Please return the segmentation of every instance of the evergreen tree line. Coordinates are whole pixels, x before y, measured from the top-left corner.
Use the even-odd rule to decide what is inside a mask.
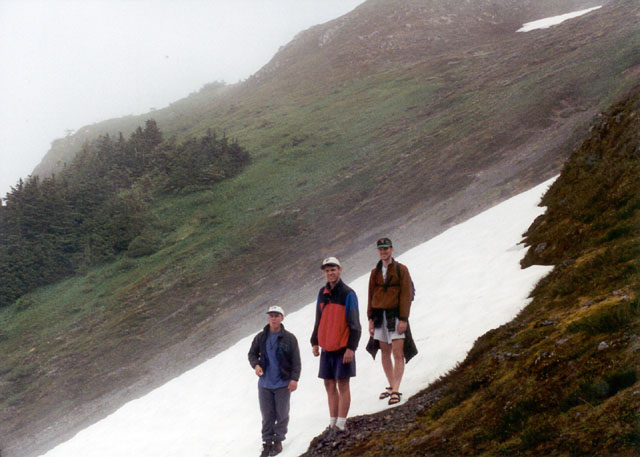
[[[23,294],[109,260],[122,253],[137,256],[152,253],[144,243],[145,231],[152,220],[149,210],[154,195],[171,192],[183,192],[206,188],[241,171],[250,161],[248,152],[236,143],[211,133],[179,143],[175,139],[165,140],[155,121],[148,120],[144,129],[140,127],[126,140],[121,133],[116,140],[105,134],[84,147],[59,175],[44,179],[32,176],[12,187],[0,209],[0,307],[9,305]]]

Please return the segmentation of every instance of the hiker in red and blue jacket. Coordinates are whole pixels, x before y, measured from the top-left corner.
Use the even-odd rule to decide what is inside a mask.
[[[268,318],[268,324],[254,337],[248,354],[249,362],[258,377],[259,402],[262,416],[262,432],[263,448],[261,457],[274,456],[282,452],[282,442],[285,438],[288,428],[290,404],[290,394],[297,389],[301,368],[301,362],[298,343],[296,337],[285,329],[283,324],[284,312],[280,306],[274,305],[267,310]]]
[[[341,280],[342,266],[336,257],[329,257],[324,260],[321,267],[327,281],[326,285],[320,289],[317,300],[316,317],[311,340],[313,354],[317,357],[322,349],[318,376],[323,379],[328,398],[331,431],[346,431],[346,419],[350,405],[350,378],[356,376],[356,365],[355,354],[361,334],[357,294]]]

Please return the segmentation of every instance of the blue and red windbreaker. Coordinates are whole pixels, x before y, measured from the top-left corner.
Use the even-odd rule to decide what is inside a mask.
[[[311,338],[311,345],[318,345],[326,351],[335,351],[347,348],[356,351],[361,334],[361,329],[359,317],[358,300],[354,290],[345,285],[341,279],[332,289],[328,284],[320,289],[317,300],[315,325]]]

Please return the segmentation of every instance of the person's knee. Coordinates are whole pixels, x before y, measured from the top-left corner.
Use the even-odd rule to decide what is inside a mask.
[[[397,361],[399,359],[403,359],[404,355],[404,340],[402,339],[398,339],[393,341],[393,348],[392,350],[394,359]]]
[[[339,379],[337,383],[340,393],[345,393],[349,392],[350,388],[349,378],[344,378],[346,379]]]
[[[335,380],[327,379],[329,380],[324,380],[324,385],[327,392],[332,393],[336,391],[336,382]]]

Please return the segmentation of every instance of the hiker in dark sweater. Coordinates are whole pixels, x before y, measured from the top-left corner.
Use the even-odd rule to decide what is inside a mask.
[[[301,362],[297,338],[291,333],[286,331],[282,322],[284,318],[284,310],[278,306],[272,306],[267,310],[269,324],[259,333],[255,336],[248,354],[249,362],[258,377],[259,402],[262,416],[262,431],[263,449],[261,457],[278,455],[282,450],[282,442],[285,438],[288,429],[290,402],[290,393],[296,391],[301,370]]]
[[[413,283],[407,267],[394,260],[392,241],[388,238],[383,238],[377,241],[377,247],[380,260],[370,275],[367,314],[369,322],[369,328],[370,340],[366,350],[375,357],[376,349],[381,349],[381,358],[383,369],[388,381],[389,385],[380,395],[380,399],[389,398],[388,404],[393,405],[400,402],[402,395],[399,390],[404,371],[405,361],[410,359],[417,352],[408,325],[411,303],[413,299]]]

